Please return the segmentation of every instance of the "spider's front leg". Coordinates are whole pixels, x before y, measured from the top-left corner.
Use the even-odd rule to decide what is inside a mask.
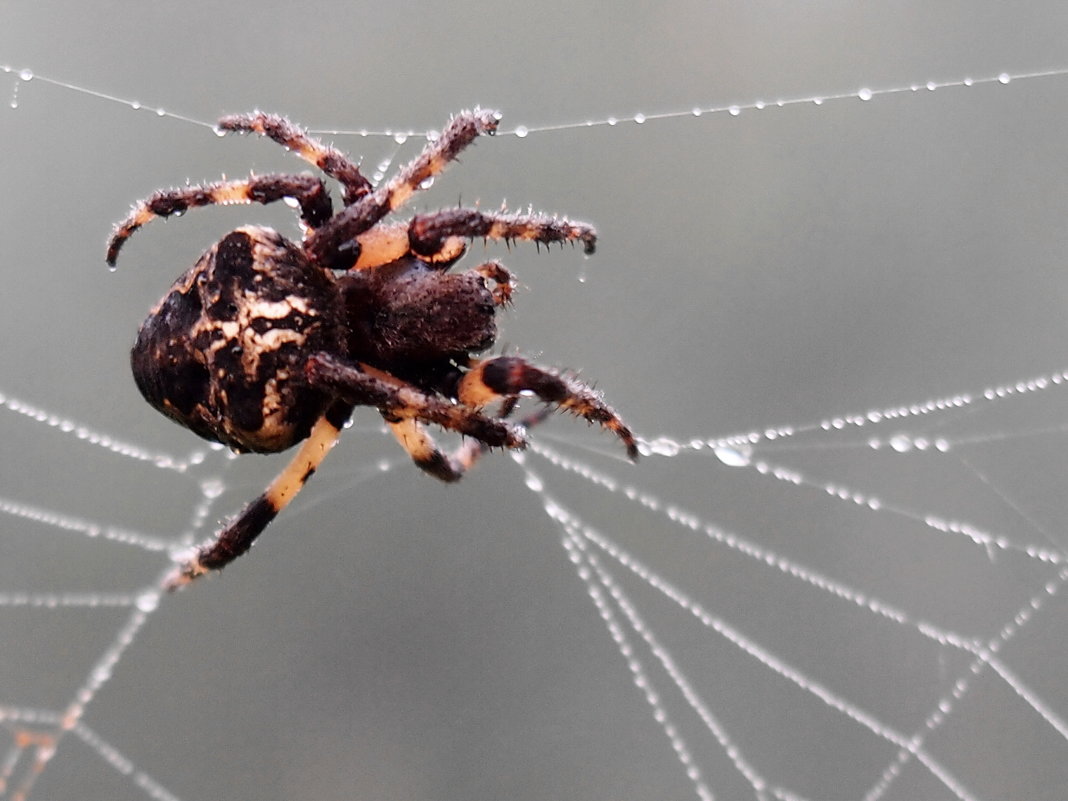
[[[459,382],[458,397],[462,404],[475,408],[503,398],[507,400],[525,392],[530,392],[543,401],[597,424],[616,435],[624,444],[629,458],[635,462],[639,455],[637,443],[630,429],[598,393],[588,386],[576,380],[530,363],[521,357],[501,356],[478,362]]]
[[[315,228],[322,225],[331,218],[333,212],[330,198],[323,181],[309,175],[278,175],[272,174],[231,181],[222,181],[208,184],[158,191],[136,205],[126,219],[116,226],[108,243],[106,258],[108,264],[115,265],[120,249],[135,231],[154,219],[183,213],[189,209],[204,206],[255,203],[268,204],[290,196],[296,199],[301,211],[301,218],[308,227]]]
[[[342,427],[352,413],[352,405],[337,401],[316,423],[291,460],[263,493],[250,503],[210,541],[198,547],[194,555],[179,565],[164,581],[164,589],[174,590],[211,571],[220,570],[250,549],[255,540],[269,524],[296,496],[337,441]]]
[[[308,238],[307,247],[312,260],[320,265],[337,269],[351,268],[359,253],[358,237],[368,231],[387,215],[400,207],[431,178],[437,175],[481,134],[493,134],[497,129],[499,113],[477,109],[463,112],[454,116],[438,137],[427,144],[422,152],[386,183],[340,212],[328,223]]]
[[[446,269],[465,253],[467,240],[480,238],[507,242],[526,241],[548,245],[554,243],[581,242],[586,256],[595,252],[597,233],[591,225],[545,214],[531,213],[486,212],[468,208],[453,208],[413,217],[410,221],[387,225],[377,225],[356,237],[354,250],[359,252],[354,264],[346,265],[356,270],[371,269],[413,254],[426,263]]]
[[[345,205],[350,205],[373,190],[373,186],[361,173],[358,165],[338,150],[309,135],[302,129],[285,118],[278,115],[261,112],[247,114],[224,116],[216,124],[221,131],[245,133],[257,133],[271,139],[318,168],[341,183],[344,191],[343,198]]]
[[[410,420],[428,422],[476,439],[491,447],[524,448],[526,443],[522,430],[499,419],[482,414],[478,411],[425,392],[388,374],[365,365],[355,365],[325,353],[316,353],[306,363],[305,374],[313,385],[327,389],[346,402],[356,405],[375,406],[391,422]]]

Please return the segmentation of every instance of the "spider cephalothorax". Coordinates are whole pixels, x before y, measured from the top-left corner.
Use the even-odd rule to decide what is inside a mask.
[[[632,460],[637,457],[637,442],[615,412],[589,386],[516,356],[475,358],[496,341],[496,310],[510,301],[513,279],[502,265],[492,260],[460,273],[446,272],[465,252],[467,239],[531,240],[541,243],[579,241],[592,254],[596,237],[590,225],[538,214],[519,215],[455,208],[397,223],[382,222],[479,135],[496,131],[498,115],[478,110],[457,115],[423,152],[384,185],[374,188],[346,156],[314,139],[281,117],[259,113],[222,118],[220,130],[260,133],[289,148],[341,183],[344,208],[335,215],[323,180],[307,175],[270,175],[156,192],[137,206],[111,237],[106,258],[113,264],[125,239],[149,220],[204,205],[295,199],[306,234],[299,246],[266,226],[245,226],[227,234],[178,279],[142,325],[131,358],[136,384],[151,405],[202,437],[228,445],[236,451],[278,452],[303,441],[302,447],[269,488],[173,574],[167,584],[173,588],[239,557],[302,486],[324,457],[356,405],[374,406],[419,467],[442,481],[457,481],[487,447],[524,447],[524,430],[501,419],[523,392],[603,426],[622,439]],[[452,454],[438,449],[422,424],[433,423],[473,438]],[[503,402],[498,417],[482,411],[493,401]]]

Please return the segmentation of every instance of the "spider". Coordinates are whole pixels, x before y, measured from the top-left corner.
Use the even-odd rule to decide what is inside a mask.
[[[330,450],[356,406],[374,406],[417,466],[442,482],[457,482],[489,447],[523,449],[526,430],[556,406],[618,435],[632,461],[639,455],[635,436],[598,393],[572,376],[535,365],[518,355],[477,358],[495,343],[497,310],[511,302],[512,274],[498,261],[488,261],[462,273],[448,273],[474,238],[542,243],[581,242],[587,254],[593,253],[597,236],[590,225],[539,213],[513,214],[459,207],[394,222],[383,222],[480,135],[495,133],[500,114],[477,109],[456,114],[413,160],[376,188],[347,156],[313,138],[283,117],[258,112],[221,118],[219,131],[264,134],[340,183],[344,208],[335,215],[325,181],[310,174],[270,174],[156,192],[134,206],[109,239],[106,260],[113,266],[126,239],[150,220],[214,204],[290,202],[298,209],[304,237],[299,245],[264,226],[246,225],[228,233],[175,282],[142,324],[130,357],[136,384],[150,405],[198,435],[240,452],[275,453],[302,443],[290,462],[264,491],[170,574],[164,584],[172,590],[245,554],[265,528],[296,495]],[[505,421],[520,394],[534,394],[547,408],[516,425]],[[452,453],[440,450],[424,426],[427,422],[469,437]]]

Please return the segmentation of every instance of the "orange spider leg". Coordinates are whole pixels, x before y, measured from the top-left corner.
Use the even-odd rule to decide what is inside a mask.
[[[520,357],[502,356],[487,359],[477,363],[464,375],[459,384],[458,399],[463,404],[477,409],[502,398],[506,401],[524,392],[530,392],[543,401],[597,424],[616,435],[625,445],[628,457],[636,461],[639,454],[637,443],[632,433],[615,411],[605,403],[601,395],[588,386],[574,379],[532,364]]]
[[[302,220],[312,229],[326,222],[332,216],[332,206],[326,187],[320,179],[307,175],[277,175],[273,174],[158,191],[134,206],[129,215],[115,227],[108,243],[106,258],[108,264],[115,265],[120,249],[133,233],[153,219],[182,213],[192,208],[214,205],[248,204],[255,203],[267,204],[288,197],[295,197],[300,207]]]
[[[448,483],[460,480],[466,472],[472,468],[482,454],[487,450],[487,446],[475,439],[468,440],[450,453],[440,449],[424,426],[414,419],[386,420],[396,439],[408,454],[416,466],[435,478]]]
[[[349,205],[372,191],[373,186],[361,173],[357,164],[341,152],[308,135],[303,129],[281,116],[262,112],[224,116],[216,125],[222,131],[245,133],[255,133],[268,137],[337,180],[343,185],[345,205]]]
[[[352,411],[352,405],[338,402],[318,420],[291,460],[262,494],[250,503],[209,542],[199,547],[194,556],[180,564],[163,582],[166,590],[174,590],[211,571],[220,569],[249,550],[255,540],[272,520],[294,499],[336,443],[342,427]]]

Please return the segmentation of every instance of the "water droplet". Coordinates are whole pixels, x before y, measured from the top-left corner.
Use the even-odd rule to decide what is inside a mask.
[[[666,437],[660,437],[655,440],[648,441],[644,440],[639,440],[639,452],[643,455],[649,456],[654,455],[672,457],[677,455],[680,449],[680,444]]]
[[[221,480],[215,479],[210,479],[202,482],[200,487],[203,495],[206,499],[215,499],[221,496],[225,489],[225,485]]]
[[[31,69],[22,69],[19,73],[20,80],[25,81],[29,81],[33,79],[34,75]]]
[[[701,116],[703,112],[701,108],[699,107],[694,107],[691,111],[692,115],[696,117],[700,117]]]
[[[395,143],[399,144],[403,144],[407,141],[409,134],[406,132],[397,132],[393,134],[393,139]]]
[[[519,138],[524,138],[529,134],[529,130],[526,126],[520,125],[515,130],[515,135]]]
[[[609,117],[606,121],[609,126],[614,126],[617,124],[618,120],[614,117]]]
[[[873,98],[873,93],[871,89],[866,87],[860,89],[857,94],[858,98],[863,101],[867,101]]]
[[[149,613],[153,612],[157,609],[160,598],[160,593],[151,591],[140,594],[136,600],[136,607],[141,611],[145,613]]]
[[[130,101],[130,107],[134,110],[141,110],[142,104],[138,101]]]
[[[285,196],[283,199],[283,203],[287,206],[291,208],[299,208],[299,201],[297,198],[290,196]]]
[[[154,110],[157,116],[161,117],[166,116],[166,112],[164,108],[160,107]]]
[[[1011,76],[1007,73],[1002,73],[997,77],[997,81],[1003,85],[1009,84],[1011,80]]]
[[[429,176],[419,184],[419,188],[424,190],[428,189],[433,186],[435,180],[435,176]]]
[[[897,434],[890,438],[889,443],[892,449],[897,452],[902,453],[910,451],[913,446],[913,441],[907,434]]]
[[[929,81],[926,85],[926,87],[929,91],[933,91],[937,88],[937,84],[933,81]]]
[[[634,122],[638,124],[643,124],[646,120],[646,116],[642,113],[636,113],[633,118]]]
[[[727,445],[719,445],[714,448],[714,453],[719,460],[726,465],[735,467],[750,466],[752,455],[752,448],[747,445]]]
[[[820,97],[814,97],[812,100],[813,103],[818,106],[822,105],[824,102],[824,98]]]
[[[528,473],[525,480],[525,484],[527,488],[535,492],[541,492],[544,487],[543,483],[540,478],[532,474]]]
[[[732,116],[736,116],[740,115],[741,111],[740,107],[736,105],[729,106],[728,113]]]
[[[974,82],[973,78],[968,77],[963,80],[963,85],[967,87],[969,87],[973,86]]]
[[[756,109],[761,110],[766,108],[766,103],[762,100],[757,100],[754,105]]]

